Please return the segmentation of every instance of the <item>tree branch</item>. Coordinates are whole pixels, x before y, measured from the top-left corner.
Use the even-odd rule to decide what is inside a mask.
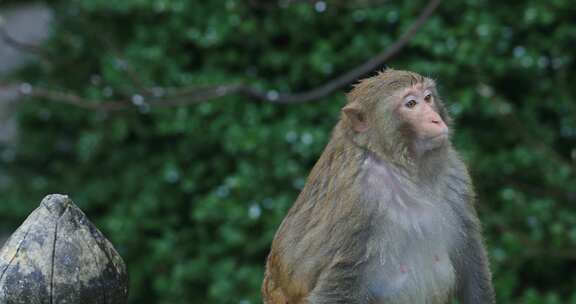
[[[15,49],[29,53],[37,55],[45,59],[49,59],[50,56],[39,46],[20,41],[11,36],[2,25],[0,22],[0,39],[5,43]]]
[[[125,109],[131,104],[127,104],[123,101],[109,101],[97,102],[83,98],[75,94],[52,90],[43,89],[38,87],[34,88],[29,84],[25,83],[19,84],[4,84],[0,83],[0,91],[6,91],[15,90],[19,96],[27,96],[43,98],[50,100],[57,103],[61,103],[75,106],[81,108],[91,110],[116,111]]]
[[[74,94],[34,87],[28,84],[19,85],[21,95],[27,96],[38,97],[53,101],[67,104],[90,110],[116,111],[141,106],[182,106],[196,104],[234,94],[241,94],[260,101],[282,104],[293,104],[302,103],[323,98],[340,89],[382,66],[385,62],[398,53],[407,45],[440,4],[441,0],[430,0],[413,24],[403,33],[399,39],[382,52],[369,60],[338,77],[316,88],[304,92],[289,94],[283,94],[273,90],[264,91],[244,84],[227,84],[201,87],[197,86],[186,87],[170,92],[162,92],[162,94],[149,94],[155,90],[146,89],[141,93],[134,94],[132,100],[107,101],[89,100]],[[0,28],[0,36],[7,43],[21,50],[46,55],[40,48],[16,41]],[[0,84],[0,89],[14,86]],[[137,85],[141,87],[141,82],[136,78]],[[129,71],[134,77],[135,73]]]
[[[414,23],[411,26],[400,38],[385,50],[363,64],[334,79],[319,87],[306,92],[291,94],[280,94],[277,99],[272,99],[258,91],[252,91],[248,90],[249,95],[262,100],[279,103],[300,103],[322,98],[328,95],[338,89],[350,84],[359,78],[375,70],[405,47],[428,19],[439,5],[442,0],[431,0]]]

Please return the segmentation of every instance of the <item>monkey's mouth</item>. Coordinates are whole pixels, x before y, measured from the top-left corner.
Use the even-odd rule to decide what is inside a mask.
[[[444,141],[448,140],[448,132],[444,132],[440,134],[432,137],[428,140],[435,141]]]
[[[442,133],[434,136],[428,137],[420,141],[419,147],[422,151],[422,152],[434,150],[441,148],[447,145],[448,141],[448,133],[446,132],[442,132]]]
[[[440,132],[434,135],[432,135],[421,138],[421,141],[429,143],[439,143],[444,142],[448,140],[448,133],[447,131],[445,132]]]

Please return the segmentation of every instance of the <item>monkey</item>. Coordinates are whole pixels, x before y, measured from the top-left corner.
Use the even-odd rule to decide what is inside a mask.
[[[462,304],[495,303],[491,274],[475,204],[476,197],[466,165],[451,144],[452,120],[437,90],[435,81],[418,73],[387,68],[376,75],[358,82],[347,95],[347,102],[324,150],[311,172],[300,194],[277,230],[267,259],[262,290],[264,304],[431,304],[450,303],[456,298]]]

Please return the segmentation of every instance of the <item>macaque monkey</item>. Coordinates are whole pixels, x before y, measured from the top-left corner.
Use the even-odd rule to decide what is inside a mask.
[[[490,271],[481,235],[481,228],[474,206],[475,195],[467,169],[450,143],[450,117],[437,91],[434,81],[412,72],[388,69],[378,75],[361,81],[347,96],[348,101],[325,149],[312,171],[302,191],[277,231],[268,259],[262,291],[265,304],[432,304],[449,303],[455,298],[462,304],[495,303]]]

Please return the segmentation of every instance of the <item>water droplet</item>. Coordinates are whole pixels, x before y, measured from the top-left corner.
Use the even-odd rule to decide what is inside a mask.
[[[114,61],[114,64],[115,68],[122,70],[126,70],[128,66],[128,64],[125,60],[118,58],[117,57]]]
[[[308,145],[312,144],[314,140],[313,136],[309,133],[304,133],[301,138],[302,143],[306,145]]]
[[[32,93],[33,87],[28,83],[22,83],[19,88],[20,92],[25,95],[28,95]]]
[[[524,56],[521,61],[521,65],[526,68],[532,66],[534,60],[529,56]]]
[[[326,10],[327,6],[326,2],[322,1],[319,1],[315,3],[314,7],[317,12],[320,13],[324,12]]]
[[[486,24],[482,24],[478,26],[477,25],[476,31],[479,36],[487,36],[489,33],[489,26]]]
[[[298,138],[298,134],[294,131],[288,131],[285,137],[287,142],[292,143],[294,143]]]
[[[250,206],[248,214],[251,219],[256,219],[260,217],[261,215],[261,209],[259,205],[258,205],[255,204]]]
[[[398,12],[396,11],[390,11],[387,15],[387,19],[389,23],[395,23],[398,19]]]
[[[175,183],[180,180],[180,175],[178,171],[174,168],[171,168],[165,172],[165,180],[169,183]]]
[[[483,97],[490,98],[488,97],[493,97],[494,93],[494,89],[488,85],[484,84],[480,84],[477,89],[477,92]]]
[[[216,191],[216,195],[219,197],[223,198],[228,196],[230,192],[229,188],[226,186],[220,186]]]
[[[518,58],[524,56],[526,52],[525,48],[521,46],[516,46],[513,51],[514,57]]]
[[[271,90],[266,93],[266,98],[271,101],[275,101],[278,100],[279,96],[279,94],[278,92],[274,90]]]
[[[132,96],[132,103],[137,106],[142,106],[144,103],[144,97],[140,95],[136,95]]]

